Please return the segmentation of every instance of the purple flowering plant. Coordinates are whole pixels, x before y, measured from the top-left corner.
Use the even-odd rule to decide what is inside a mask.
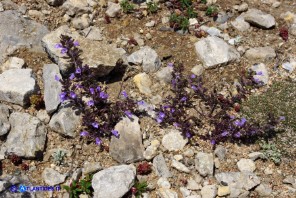
[[[55,77],[55,80],[60,81],[62,85],[62,91],[60,95],[59,94],[61,102],[68,101],[71,105],[82,113],[82,125],[80,135],[90,140],[93,140],[97,145],[101,145],[103,141],[102,138],[107,138],[111,136],[119,137],[120,135],[118,131],[114,130],[115,126],[124,115],[132,119],[132,115],[136,113],[136,102],[128,97],[128,95],[125,91],[123,92],[124,98],[123,100],[119,100],[115,102],[111,102],[107,93],[107,86],[103,86],[94,75],[89,66],[83,63],[80,57],[81,51],[78,49],[79,43],[70,37],[65,35],[61,35],[60,43],[56,45],[66,57],[69,61],[70,67],[69,72],[67,72],[63,79]]]

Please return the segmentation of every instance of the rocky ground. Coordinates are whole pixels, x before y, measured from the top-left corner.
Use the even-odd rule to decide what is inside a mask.
[[[181,12],[171,7],[173,1],[157,1],[158,8],[156,13],[150,13],[145,1],[136,1],[134,11],[126,14],[118,1],[94,0],[1,0],[0,7],[0,197],[70,197],[65,188],[58,191],[18,192],[21,185],[32,186],[49,186],[68,185],[90,174],[94,177],[90,181],[94,191],[93,197],[108,198],[133,197],[138,192],[139,197],[184,198],[239,197],[295,197],[296,191],[296,145],[295,131],[296,127],[295,85],[296,49],[296,2],[292,0],[212,0],[197,2],[198,17],[189,19],[189,31],[175,31],[170,26],[170,14]],[[55,80],[56,75],[60,78],[67,76],[67,61],[55,45],[60,42],[60,34],[66,34],[78,41],[84,63],[89,64],[98,75],[100,81],[105,81],[108,87],[109,100],[114,101],[123,89],[136,101],[144,100],[155,107],[170,93],[171,64],[184,63],[185,73],[203,77],[206,88],[220,87],[223,94],[223,88],[232,87],[239,77],[242,69],[250,69],[258,73],[257,77],[264,85],[253,89],[241,105],[240,115],[262,122],[270,111],[286,118],[278,128],[276,136],[264,142],[260,139],[250,145],[239,142],[222,142],[214,146],[207,140],[194,137],[188,141],[175,127],[162,127],[150,116],[135,117],[131,119],[124,117],[114,128],[120,132],[120,138],[105,139],[103,148],[78,135],[81,129],[81,117],[65,104],[60,103],[61,83]],[[214,17],[206,14],[208,6],[215,6],[219,13]],[[136,183],[148,184],[143,193],[139,193]],[[151,168],[151,172],[143,172],[145,165]],[[86,194],[79,197],[91,197]],[[124,70],[117,65],[124,65]]]

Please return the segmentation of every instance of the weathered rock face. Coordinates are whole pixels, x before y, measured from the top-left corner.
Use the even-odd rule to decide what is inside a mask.
[[[17,11],[11,10],[6,11],[0,12],[0,20],[1,18],[0,27],[0,39],[1,43],[0,48],[0,64],[4,63],[5,58],[15,50],[21,47],[25,47],[34,50],[43,50],[40,41],[43,36],[48,33],[48,29],[44,26],[32,20],[28,20],[21,16]]]
[[[80,46],[79,48],[82,49],[81,58],[83,59],[84,63],[89,65],[98,76],[104,76],[110,73],[114,69],[118,62],[125,58],[125,51],[121,48],[116,48],[115,44],[107,44],[102,42],[90,40],[85,38],[81,36],[75,31],[71,31],[68,26],[62,26],[43,37],[42,40],[42,44],[46,51],[49,55],[55,62],[55,63],[59,65],[62,74],[64,74],[71,70],[68,62],[64,55],[60,53],[60,49],[56,49],[55,46],[58,43],[60,43],[60,35],[62,34],[70,36],[79,42]]]
[[[196,43],[195,44],[195,49],[198,56],[203,63],[205,67],[206,68],[210,68],[216,66],[220,64],[227,63],[236,60],[240,58],[240,54],[231,46],[230,46],[220,38],[213,36],[209,36],[206,38],[202,39]]]
[[[60,103],[60,100],[59,95],[61,92],[62,86],[60,82],[56,80],[55,79],[55,75],[62,79],[61,75],[60,74],[59,68],[57,65],[53,64],[45,64],[43,68],[43,72],[44,92],[44,100],[47,113],[49,113],[49,114],[55,111]]]
[[[28,104],[30,95],[31,95],[37,91],[37,84],[34,78],[32,73],[32,69],[13,69],[5,71],[1,74],[0,75],[0,100],[17,104],[24,106]]]
[[[137,161],[144,159],[143,158],[144,147],[142,143],[142,134],[140,130],[140,126],[138,122],[140,120],[135,116],[133,116],[133,120],[129,119],[130,118],[125,117],[115,126],[115,130],[119,131],[120,137],[118,138],[112,136],[110,144],[110,155],[117,161],[121,163],[131,163]]]
[[[9,111],[8,106],[4,105],[5,104],[0,104],[0,136],[5,135],[10,129],[10,124],[8,120],[9,115]]]
[[[122,165],[118,166],[114,166],[103,170],[97,173],[93,176],[92,182],[92,186],[94,190],[94,197],[97,198],[120,198],[128,192],[133,185],[134,183],[134,179],[136,175],[136,168],[132,165]]]
[[[41,152],[43,152],[45,144],[47,131],[45,125],[37,118],[25,113],[14,112],[10,116],[9,121],[11,125],[11,130],[8,135],[4,146],[6,149],[7,153],[14,153],[19,156],[29,158],[33,158],[37,156]]]
[[[261,10],[255,9],[249,9],[243,16],[245,21],[246,21],[253,25],[264,29],[268,29],[274,27],[276,22],[275,23],[275,19],[272,15],[262,12]]]
[[[78,126],[80,123],[80,116],[76,114],[77,112],[70,107],[68,107],[67,105],[63,105],[58,112],[52,116],[52,118],[49,123],[49,127],[54,131],[64,136],[75,137],[76,135],[76,130]]]
[[[155,72],[159,69],[161,65],[161,61],[156,52],[156,51],[151,48],[147,46],[143,47],[139,50],[133,53],[129,56],[128,55],[127,60],[129,63],[142,65],[143,70],[148,73],[151,72]]]

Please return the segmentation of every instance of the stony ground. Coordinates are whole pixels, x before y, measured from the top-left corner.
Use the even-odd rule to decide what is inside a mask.
[[[35,186],[44,186],[67,185],[89,174],[94,174],[92,184],[95,198],[132,197],[132,188],[136,181],[147,181],[148,187],[142,197],[171,197],[202,198],[215,197],[295,197],[296,191],[296,160],[295,116],[296,18],[296,3],[292,0],[247,0],[243,1],[231,0],[211,0],[206,4],[198,3],[198,20],[190,20],[189,32],[175,31],[169,25],[169,16],[172,11],[169,1],[159,1],[157,13],[148,13],[146,4],[135,4],[138,11],[128,14],[124,13],[117,1],[97,0],[30,0],[0,0],[0,7],[0,147],[0,197],[69,197],[67,191],[14,193],[11,187],[20,185]],[[262,87],[252,90],[252,94],[243,102],[240,114],[263,123],[268,113],[272,112],[277,116],[285,116],[285,121],[278,127],[276,136],[262,143],[260,139],[250,145],[237,142],[223,142],[213,147],[208,140],[202,140],[195,137],[190,140],[184,139],[174,127],[163,128],[152,118],[148,116],[132,119],[125,118],[114,127],[120,132],[120,138],[105,139],[103,148],[79,136],[81,120],[72,109],[60,104],[59,95],[62,86],[54,79],[56,74],[62,77],[67,69],[65,60],[59,49],[54,48],[61,34],[70,35],[79,42],[84,62],[95,68],[100,75],[100,80],[106,82],[111,101],[116,99],[121,90],[126,90],[129,96],[138,101],[143,100],[153,105],[158,105],[164,97],[170,93],[170,77],[172,70],[168,68],[169,63],[184,63],[186,75],[193,73],[203,78],[207,88],[220,87],[230,87],[240,76],[240,70],[250,68],[263,74],[256,76],[265,83]],[[46,106],[37,107],[27,102],[32,94],[42,95]],[[147,175],[140,175],[137,167],[145,161],[151,165],[153,171]],[[219,13],[215,18],[206,15],[206,8],[212,5],[217,6]],[[115,66],[121,59],[127,67],[126,71],[122,71]],[[286,41],[278,34],[285,28],[288,32],[288,38]],[[65,157],[56,156],[58,152],[64,153]]]

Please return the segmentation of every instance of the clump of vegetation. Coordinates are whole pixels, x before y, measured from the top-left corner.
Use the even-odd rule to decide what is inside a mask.
[[[8,154],[8,159],[16,166],[20,165],[21,163],[22,165],[22,158],[19,156],[15,154],[10,154],[9,156]]]
[[[174,13],[174,14],[171,15],[169,20],[170,22],[170,27],[174,29],[175,30],[179,30],[179,29],[183,30],[184,33],[188,28],[189,26],[189,19],[187,17],[180,15],[178,15]]]
[[[134,5],[127,0],[124,0],[120,2],[120,5],[124,13],[132,13],[134,10]]]
[[[147,5],[147,9],[150,14],[157,13],[158,9],[158,4],[154,2],[148,2]]]
[[[141,175],[145,175],[150,173],[152,172],[151,165],[147,162],[142,162],[144,163],[140,163],[137,168],[137,174]]]
[[[216,17],[218,14],[218,8],[215,6],[209,6],[206,11],[206,15],[213,17]]]
[[[74,181],[69,185],[71,186],[63,185],[62,188],[63,188],[69,193],[70,197],[71,198],[80,198],[78,197],[82,194],[85,194],[91,196],[92,198],[94,190],[91,185],[91,183],[93,175],[87,175],[84,179],[80,179],[78,182]]]
[[[60,166],[60,165],[64,164],[64,159],[66,155],[66,153],[62,150],[58,150],[52,154],[53,159],[56,165]]]
[[[276,164],[280,164],[281,161],[281,157],[282,155],[279,149],[277,148],[275,144],[269,143],[265,141],[263,141],[259,143],[260,146],[262,150],[261,150],[263,153],[263,158],[267,160],[271,160]]]
[[[146,181],[142,182],[138,182],[138,180],[131,189],[132,194],[136,196],[136,198],[140,198],[144,192],[145,193],[147,190],[147,188],[148,186]]]

